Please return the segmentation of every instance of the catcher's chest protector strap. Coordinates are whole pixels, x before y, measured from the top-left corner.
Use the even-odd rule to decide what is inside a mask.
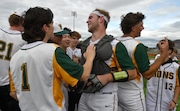
[[[114,36],[106,35],[96,44],[95,43],[96,49],[96,54],[95,58],[93,62],[93,67],[91,73],[94,74],[100,74],[109,73],[111,71],[110,68],[104,61],[109,59],[112,55],[112,46],[110,42],[115,39],[112,37]],[[91,37],[90,37],[84,41],[81,46],[81,50],[83,54],[86,50],[86,49],[90,42]],[[86,58],[82,57],[81,62],[81,64],[84,64],[85,63],[85,59]]]

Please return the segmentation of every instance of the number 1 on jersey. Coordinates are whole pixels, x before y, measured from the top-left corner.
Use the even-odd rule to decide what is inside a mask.
[[[27,63],[23,63],[25,64],[22,64],[21,68],[22,72],[22,91],[30,91],[30,86],[28,82],[28,78],[27,67]]]

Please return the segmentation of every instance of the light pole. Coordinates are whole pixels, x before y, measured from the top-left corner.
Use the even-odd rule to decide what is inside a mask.
[[[76,11],[72,11],[71,14],[73,17],[73,32],[75,29],[75,17],[77,17],[77,15]]]

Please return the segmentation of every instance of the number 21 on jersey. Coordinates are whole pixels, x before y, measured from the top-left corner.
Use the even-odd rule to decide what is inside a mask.
[[[11,59],[11,55],[12,51],[13,43],[9,43],[8,45],[5,41],[0,40],[0,52],[2,52],[6,51],[6,54],[4,55],[0,54],[0,59],[7,60],[9,61]],[[6,50],[7,47],[7,52]]]

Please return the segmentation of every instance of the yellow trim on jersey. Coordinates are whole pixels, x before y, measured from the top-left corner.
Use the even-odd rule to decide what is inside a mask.
[[[12,79],[12,74],[9,70],[8,72],[9,78],[10,87],[10,91],[15,92],[16,91],[15,88],[14,83]]]
[[[53,86],[53,95],[55,100],[57,104],[61,107],[64,105],[62,104],[64,99],[65,99],[64,95],[62,91],[62,85],[64,84],[60,84],[64,82],[70,84],[68,85],[75,86],[77,84],[78,80],[79,79],[74,78],[67,73],[58,63],[56,60],[55,54],[53,57],[53,65],[54,71]]]
[[[139,83],[141,79],[141,74],[140,74],[138,66],[136,60],[134,56],[135,54],[134,55],[136,48],[136,46],[133,50],[132,55],[132,61],[136,69],[137,73],[137,75],[136,79]],[[139,45],[139,42],[138,43]]]
[[[117,67],[118,71],[122,71],[122,69],[119,64],[117,59],[116,58],[116,53],[115,55],[116,47],[113,47],[112,52],[113,50],[112,60],[110,64],[110,68],[115,67]],[[111,71],[112,73],[117,71]]]

